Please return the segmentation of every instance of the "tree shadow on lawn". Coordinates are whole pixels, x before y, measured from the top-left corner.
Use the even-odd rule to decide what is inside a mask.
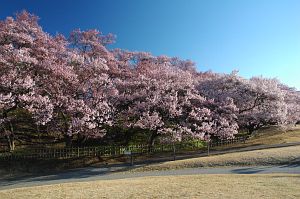
[[[43,176],[26,176],[19,178],[14,178],[3,180],[0,181],[0,189],[5,187],[6,186],[13,186],[22,185],[26,186],[28,182],[31,185],[39,185],[38,182],[41,182],[50,181],[50,185],[52,181],[67,180],[79,178],[86,178],[97,175],[103,175],[107,172],[103,171],[96,171],[84,170],[86,171],[76,172],[70,172],[59,174],[55,174]]]
[[[145,165],[139,165],[133,166],[129,163],[117,163],[119,164],[104,165],[96,167],[88,167],[76,169],[60,172],[51,172],[50,174],[42,175],[31,174],[20,177],[13,177],[5,179],[0,179],[0,190],[5,189],[30,186],[44,185],[49,184],[54,184],[68,182],[74,182],[85,181],[85,179],[92,180],[110,179],[110,177],[108,176],[121,172],[129,171],[133,168],[137,168]]]
[[[51,182],[56,181],[55,183],[58,183],[71,180],[78,181],[88,178],[92,180],[94,176],[94,178],[101,178],[101,177],[105,178],[111,174],[114,174],[118,172],[122,172],[129,171],[134,168],[138,168],[147,165],[155,163],[163,162],[172,160],[172,157],[167,157],[163,158],[144,160],[138,160],[134,162],[134,166],[129,163],[130,159],[128,157],[126,162],[105,164],[103,161],[100,165],[98,164],[92,164],[86,167],[71,169],[60,171],[50,170],[45,173],[31,173],[23,174],[15,176],[1,177],[0,180],[0,190],[3,189],[13,187],[17,187],[39,185],[39,182],[44,185],[43,181],[44,182],[50,181],[46,184],[51,184]]]
[[[279,167],[284,168],[290,168],[299,167],[300,165],[300,158],[297,158],[293,159],[290,163],[290,164],[282,165]]]
[[[260,166],[255,167],[251,167],[235,169],[232,170],[232,173],[237,174],[254,174],[266,171],[266,169],[269,167],[273,167],[274,166],[278,168],[285,168],[285,170],[289,170],[289,168],[293,170],[294,170],[300,166],[300,160],[296,161],[292,161],[290,164],[278,165],[270,165],[267,167],[265,165],[264,168],[258,167]],[[299,167],[299,171],[300,173],[300,169]],[[294,173],[296,174],[299,172]],[[278,171],[279,173],[281,172],[279,171]],[[268,171],[267,173],[269,173]]]
[[[236,169],[232,170],[232,173],[237,174],[254,174],[259,173],[265,171],[265,169],[260,168],[246,167],[248,168],[244,168]]]

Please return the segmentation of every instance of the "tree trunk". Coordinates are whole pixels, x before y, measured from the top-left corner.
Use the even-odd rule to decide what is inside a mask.
[[[172,143],[173,149],[173,161],[177,160],[176,159],[176,146],[175,142]]]
[[[66,147],[70,147],[72,145],[72,135],[70,136],[69,134],[68,136],[69,126],[68,121],[66,115],[62,112],[61,112],[63,119],[64,124],[63,133],[65,143]]]
[[[247,127],[249,128],[247,128],[249,132],[250,136],[253,136],[256,135],[254,134],[258,132],[256,131],[262,127],[264,126],[262,124],[258,124],[256,125],[251,125]]]
[[[66,135],[64,135],[65,143],[66,147],[71,147],[72,145],[72,136]]]
[[[248,126],[248,128],[247,128],[250,135],[252,135],[255,130],[255,127],[253,126]]]
[[[130,128],[126,130],[124,135],[125,139],[124,138],[125,142],[124,145],[128,145],[131,140],[132,137],[135,133],[133,128],[131,126]]]
[[[7,127],[4,127],[4,132],[6,136],[5,136],[7,140],[7,142],[9,149],[11,152],[15,150],[15,145],[14,130],[13,125],[10,120],[5,126]],[[3,114],[3,118],[8,118],[8,112],[10,111],[4,111]],[[11,110],[13,110],[12,108]]]
[[[156,131],[154,131],[153,133],[152,131],[150,138],[149,137],[148,148],[148,152],[151,152],[152,148],[153,148],[155,139],[158,135]]]
[[[83,146],[86,141],[87,141],[87,137],[83,135],[79,134],[78,133],[77,140],[77,146]]]
[[[9,147],[11,152],[15,150],[15,146],[14,131],[13,125],[10,121],[9,125],[10,129],[10,132],[8,136]]]
[[[15,149],[15,141],[14,136],[10,135],[5,136],[7,137],[7,140],[10,152],[13,152]]]

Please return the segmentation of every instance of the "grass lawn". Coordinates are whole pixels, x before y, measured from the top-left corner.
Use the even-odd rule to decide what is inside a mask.
[[[184,160],[171,161],[162,163],[154,164],[146,166],[131,170],[132,171],[139,171],[160,170],[164,170],[186,168],[201,167],[224,166],[231,166],[236,165],[234,166],[253,165],[273,165],[293,163],[300,161],[300,146],[291,146],[289,147],[275,148],[260,150],[251,151],[243,152],[238,152],[212,156],[206,157],[193,158]]]
[[[258,132],[253,138],[248,141],[249,144],[276,144],[283,143],[300,142],[300,127],[298,124],[297,127],[294,127],[289,130],[286,131],[276,128],[263,129],[259,131]]]
[[[128,179],[71,183],[24,188],[20,188],[0,191],[0,199],[6,199],[10,198],[19,199],[27,198],[34,199],[47,199],[62,198],[66,199],[101,198],[203,198],[207,199],[218,198],[238,198],[236,199],[265,198],[274,199],[281,198],[285,199],[290,198],[300,198],[300,175],[282,174],[250,175],[231,175],[201,175],[157,177],[147,177]]]
[[[279,127],[269,127],[260,129],[256,134],[244,143],[237,143],[229,145],[214,147],[215,150],[220,150],[236,148],[240,148],[250,146],[261,145],[265,145],[280,144],[287,143],[300,142],[300,125],[295,126],[297,127],[289,127],[287,131]]]

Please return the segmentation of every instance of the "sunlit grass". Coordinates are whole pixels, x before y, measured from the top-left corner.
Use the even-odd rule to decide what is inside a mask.
[[[210,175],[175,176],[153,177],[145,177],[129,179],[115,180],[105,180],[89,182],[84,182],[60,184],[25,188],[20,188],[0,191],[0,198],[3,199],[11,198],[18,199],[28,198],[32,199],[69,198],[75,199],[92,198],[204,198],[208,199],[217,198],[241,198],[245,199],[252,198],[300,198],[300,175],[281,174],[263,175]]]

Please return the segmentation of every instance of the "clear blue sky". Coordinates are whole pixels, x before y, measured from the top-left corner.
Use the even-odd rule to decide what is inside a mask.
[[[262,75],[266,77],[276,77],[288,85],[300,88],[300,0],[174,0],[86,0],[42,0],[1,0],[0,11],[0,18],[2,19],[24,9],[37,15],[41,18],[40,23],[46,31],[52,34],[59,32],[67,35],[72,29],[79,28],[83,30],[94,28],[98,29],[105,33],[113,33],[117,35],[117,43],[111,46],[136,51],[148,51],[156,55],[178,56],[183,59],[190,59],[196,62],[198,70],[203,71],[209,70],[228,73],[235,69],[239,70],[241,75],[247,77]]]

